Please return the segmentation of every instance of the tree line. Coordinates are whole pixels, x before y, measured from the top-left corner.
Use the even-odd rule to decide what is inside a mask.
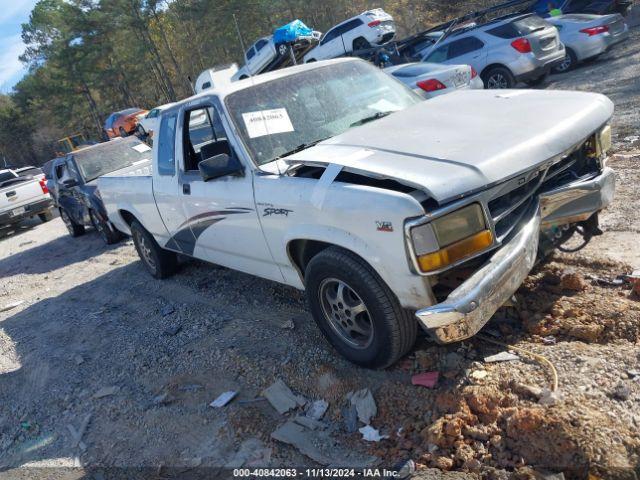
[[[370,8],[381,7],[395,17],[398,39],[452,17],[493,2],[483,0],[461,1],[435,0],[39,0],[32,11],[28,22],[22,25],[22,38],[27,47],[21,59],[30,69],[9,95],[0,95],[0,158],[14,166],[39,165],[55,156],[57,139],[76,133],[84,133],[88,138],[101,139],[104,120],[110,113],[129,107],[149,108],[188,97],[192,92],[188,77],[194,79],[202,71],[215,65],[234,62],[242,65],[243,53],[236,27],[236,21],[246,46],[297,17],[315,30],[325,31],[341,21]]]

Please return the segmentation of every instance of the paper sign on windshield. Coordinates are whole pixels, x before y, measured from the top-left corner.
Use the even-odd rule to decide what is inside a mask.
[[[276,109],[259,111],[243,113],[242,115],[247,131],[249,138],[257,138],[262,136],[295,131],[285,108]]]

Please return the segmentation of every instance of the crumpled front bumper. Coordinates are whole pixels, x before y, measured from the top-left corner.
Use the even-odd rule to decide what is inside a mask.
[[[611,202],[615,188],[614,173],[610,168],[605,168],[600,175],[588,180],[578,181],[550,191],[539,194],[537,202],[532,206],[527,223],[513,238],[497,250],[490,260],[450,294],[444,302],[418,310],[416,316],[422,326],[440,343],[448,343],[468,338],[477,333],[491,317],[516,291],[530,272],[536,261],[541,228],[582,221],[604,208]]]

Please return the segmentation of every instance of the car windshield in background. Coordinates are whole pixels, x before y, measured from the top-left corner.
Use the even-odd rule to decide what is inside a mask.
[[[74,153],[74,159],[85,182],[88,182],[101,176],[129,166],[141,161],[148,160],[151,158],[151,150],[149,146],[139,140],[135,137],[130,137],[121,140],[117,140],[103,143],[91,148]]]
[[[320,140],[336,136],[353,127],[422,102],[422,98],[380,70],[364,62],[349,61],[316,68],[263,83],[233,93],[226,98],[226,104],[231,116],[256,163],[261,165],[292,153],[304,146],[312,145]]]

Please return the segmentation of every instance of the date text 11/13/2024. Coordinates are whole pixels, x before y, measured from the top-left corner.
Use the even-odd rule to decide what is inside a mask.
[[[348,468],[307,468],[303,469],[289,468],[284,468],[250,469],[242,468],[233,470],[233,478],[259,478],[263,477],[286,478],[401,478],[401,474],[398,470],[394,470],[381,468],[364,468],[360,469]]]

